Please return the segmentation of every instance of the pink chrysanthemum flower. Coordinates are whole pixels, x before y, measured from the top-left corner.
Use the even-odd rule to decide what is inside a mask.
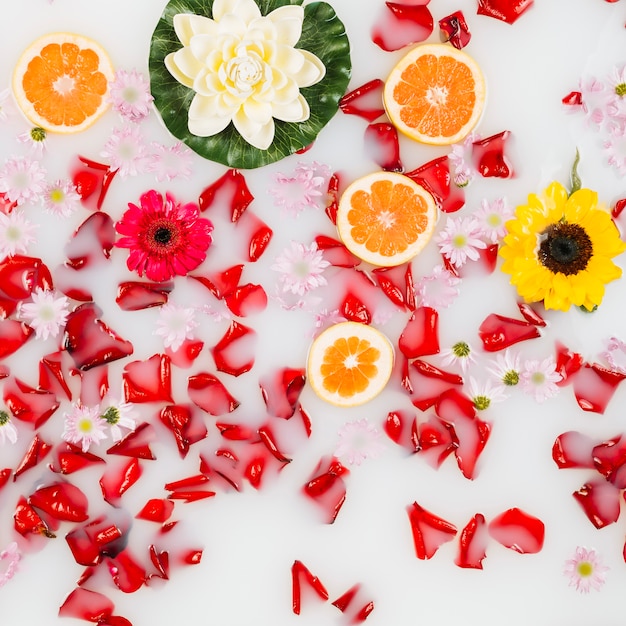
[[[503,354],[498,354],[495,359],[486,369],[494,378],[501,385],[505,387],[510,387],[515,386],[519,383],[521,374],[521,363],[519,354],[507,348]]]
[[[100,414],[100,410],[99,406],[90,407],[77,403],[72,406],[71,412],[64,414],[64,430],[62,434],[63,439],[68,442],[77,445],[81,445],[82,451],[86,453],[92,444],[96,445],[101,441],[107,438],[106,430],[107,422]]]
[[[181,142],[168,146],[155,142],[150,145],[151,151],[146,171],[155,173],[156,179],[160,182],[173,180],[177,178],[184,179],[189,179],[192,174],[192,169],[193,155],[192,151]]]
[[[479,258],[479,254],[478,250],[486,248],[486,243],[480,239],[479,229],[477,220],[473,217],[455,218],[447,217],[446,224],[444,230],[437,236],[436,241],[439,247],[441,253],[454,267],[459,268],[469,259],[474,261]]]
[[[69,301],[66,296],[56,295],[54,291],[50,290],[44,290],[37,287],[31,296],[31,302],[21,302],[18,307],[18,316],[36,331],[36,338],[41,338],[45,341],[49,337],[55,337],[59,335],[61,328],[65,326],[69,312]]]
[[[154,334],[163,338],[164,346],[175,352],[181,347],[185,340],[193,338],[193,331],[199,324],[195,319],[195,310],[192,308],[187,308],[171,303],[166,303],[160,308],[159,317],[157,321],[157,327]]]
[[[538,360],[528,360],[524,362],[520,375],[520,381],[522,389],[525,393],[533,396],[537,402],[543,402],[547,399],[557,395],[560,389],[556,384],[563,378],[556,370],[556,364],[553,357],[548,357],[540,361]]]
[[[473,143],[480,140],[480,135],[471,132],[461,143],[453,144],[451,153],[447,156],[454,167],[453,180],[458,187],[466,187],[475,178],[478,173],[472,161]]]
[[[481,203],[481,208],[474,212],[473,217],[477,220],[478,234],[491,244],[499,243],[506,234],[506,221],[512,218],[514,214],[514,209],[508,205],[504,198],[497,198],[491,203],[484,198]]]
[[[595,549],[589,549],[579,546],[576,549],[573,557],[565,562],[564,574],[569,578],[569,586],[574,586],[578,592],[587,593],[592,589],[599,591],[606,581],[606,573],[610,568],[604,565],[599,555]]]
[[[136,428],[136,411],[134,405],[130,403],[113,399],[105,398],[100,408],[100,416],[110,427],[111,436],[112,440],[116,442],[121,440],[124,435],[122,428],[132,431]]]
[[[11,417],[8,412],[4,410],[0,410],[0,443],[4,445],[7,441],[12,444],[16,443],[18,435],[17,429],[11,420]]]
[[[459,290],[456,287],[462,280],[441,265],[437,265],[433,269],[430,274],[422,277],[415,283],[416,294],[422,306],[437,308],[448,308],[454,301],[459,294]]]
[[[622,121],[621,123],[613,125],[608,129],[609,138],[603,142],[608,164],[616,169],[620,175],[626,174],[626,121]]]
[[[347,422],[338,430],[339,439],[339,443],[335,451],[335,456],[339,458],[345,458],[348,463],[359,465],[368,458],[378,458],[384,448],[381,439],[381,433],[375,426],[369,423],[367,419],[363,418],[355,421]]]
[[[621,67],[614,67],[607,79],[607,86],[609,94],[607,105],[607,114],[612,119],[618,118],[623,120],[626,119],[626,64]]]
[[[463,372],[465,373],[471,364],[477,362],[473,351],[471,347],[467,342],[459,341],[453,345],[450,349],[441,350],[442,364],[444,367],[455,363],[460,365]]]
[[[140,122],[148,116],[153,98],[150,92],[150,87],[149,82],[144,75],[134,69],[129,72],[123,69],[118,69],[115,73],[114,80],[109,83],[109,96],[113,110],[119,113],[122,118],[134,123]]]
[[[207,251],[212,241],[211,233],[214,228],[209,220],[200,217],[198,206],[193,203],[181,204],[168,192],[165,198],[157,191],[151,190],[141,195],[139,207],[129,202],[129,207],[115,227],[117,232],[122,236],[116,243],[116,247],[129,249],[130,253],[127,262],[128,269],[157,282],[166,281],[177,275],[183,276],[195,269],[205,260]]]
[[[610,337],[607,343],[607,347],[605,351],[601,353],[601,357],[605,359],[611,369],[622,374],[626,375],[626,343],[616,337]]]
[[[21,210],[17,209],[8,214],[0,213],[0,260],[18,254],[26,254],[28,246],[37,240],[32,233],[37,229],[39,225],[32,222],[25,217]]]
[[[287,176],[281,173],[275,174],[274,179],[276,185],[267,191],[273,196],[275,206],[282,207],[286,213],[296,216],[307,208],[318,208],[322,206],[320,200],[325,193],[330,170],[325,166],[315,163],[311,166],[300,165],[295,169],[294,176]]]
[[[30,153],[37,157],[41,157],[45,153],[47,145],[46,141],[47,139],[47,134],[46,130],[40,127],[34,127],[29,130],[17,136],[18,141],[27,145],[30,151]]]
[[[111,170],[117,171],[120,178],[126,178],[130,176],[135,176],[146,171],[148,164],[148,151],[139,127],[134,125],[127,125],[122,128],[114,129],[101,152],[101,156],[108,160]]]
[[[323,308],[315,313],[314,318],[314,328],[313,335],[315,335],[318,331],[338,322],[345,321],[343,317],[338,309],[328,310],[330,309]]]
[[[60,179],[47,186],[43,194],[44,211],[60,218],[66,218],[75,212],[81,205],[81,198],[77,191],[75,186],[69,179],[63,180]]]
[[[324,270],[331,264],[323,258],[323,255],[314,241],[309,247],[299,242],[292,241],[290,248],[286,248],[276,259],[271,269],[278,272],[283,291],[301,296],[314,289],[327,284],[326,279],[323,275]]]
[[[470,376],[469,389],[469,395],[474,405],[477,410],[484,410],[488,408],[494,403],[500,402],[507,399],[508,396],[502,385],[493,384],[489,379],[483,382],[478,382],[474,377]]]
[[[46,170],[35,160],[25,157],[15,156],[8,159],[0,170],[0,191],[10,202],[14,202],[18,205],[28,202],[33,203],[37,203],[45,188],[45,184]]]
[[[18,565],[22,555],[16,542],[10,542],[7,547],[0,552],[0,589],[18,572]]]

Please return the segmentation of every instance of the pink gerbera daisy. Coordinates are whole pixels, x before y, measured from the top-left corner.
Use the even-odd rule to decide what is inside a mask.
[[[123,236],[117,241],[116,246],[122,248],[128,248],[130,252],[127,262],[128,269],[155,281],[166,281],[177,275],[183,276],[198,267],[206,258],[206,252],[212,241],[211,233],[214,228],[209,220],[199,217],[199,207],[193,203],[181,204],[168,192],[165,198],[157,191],[151,190],[141,195],[139,207],[129,202],[129,208],[116,225],[117,232]]]

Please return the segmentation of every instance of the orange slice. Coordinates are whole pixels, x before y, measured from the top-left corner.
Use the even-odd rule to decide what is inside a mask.
[[[475,60],[466,53],[447,44],[423,44],[411,49],[392,70],[385,84],[383,95],[385,108],[390,119],[397,129],[412,139],[426,144],[447,145],[459,142],[470,133],[480,119],[485,102],[486,92],[483,75]]]
[[[82,131],[92,125],[108,108],[107,96],[110,82],[114,77],[114,72],[107,54],[99,44],[85,36],[68,33],[50,33],[36,40],[22,54],[15,67],[12,86],[15,98],[24,115],[35,125],[52,132],[71,133]]]
[[[319,397],[332,404],[345,407],[361,405],[371,400],[383,390],[390,378],[393,366],[394,354],[391,343],[382,333],[370,326],[355,322],[344,322],[333,325],[320,334],[314,341],[309,351],[307,367],[307,376],[312,388]]]
[[[336,222],[339,235],[344,244],[354,255],[371,264],[381,266],[395,266],[409,261],[425,247],[434,232],[438,211],[432,195],[419,184],[402,174],[382,171],[367,175],[353,182],[342,195],[339,202]]]

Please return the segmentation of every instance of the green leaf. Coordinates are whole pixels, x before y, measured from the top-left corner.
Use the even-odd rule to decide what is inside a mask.
[[[570,179],[571,177],[571,186],[570,195],[582,188],[582,182],[577,170],[580,159],[580,155],[578,149],[576,149],[576,155],[571,170]]]
[[[212,17],[213,0],[171,0],[165,8],[152,36],[149,59],[151,89],[155,105],[169,131],[202,157],[237,169],[252,169],[278,161],[310,145],[338,110],[339,101],[345,92],[351,75],[350,46],[344,26],[331,6],[323,1],[305,5],[302,34],[297,46],[316,55],[326,67],[326,73],[321,82],[300,90],[310,107],[310,118],[303,122],[291,123],[275,120],[275,137],[268,150],[260,150],[252,146],[237,132],[232,123],[223,131],[211,137],[197,137],[188,131],[188,112],[195,92],[176,81],[164,65],[165,56],[183,47],[173,28],[173,17],[180,13],[190,13]],[[283,5],[300,5],[304,0],[256,0],[263,16]]]

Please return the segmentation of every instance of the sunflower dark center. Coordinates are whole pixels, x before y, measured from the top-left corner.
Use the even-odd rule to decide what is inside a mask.
[[[170,229],[165,227],[160,227],[155,230],[154,235],[154,240],[157,244],[164,245],[168,244],[172,238],[172,233]]]
[[[541,234],[538,258],[542,264],[553,273],[562,273],[566,275],[576,274],[585,269],[593,253],[592,242],[584,228],[577,224],[571,224],[564,221],[551,225]]]

